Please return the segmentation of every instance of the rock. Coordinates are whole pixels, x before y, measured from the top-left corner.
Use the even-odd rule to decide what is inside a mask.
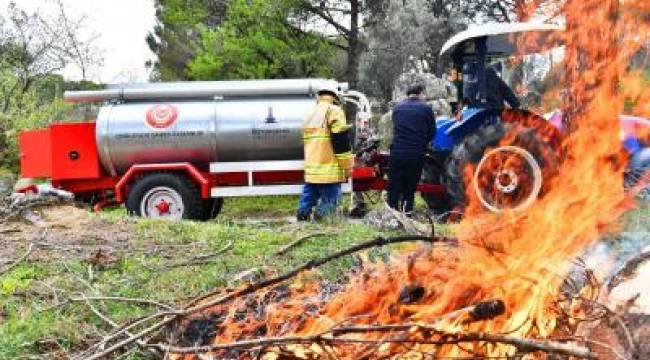
[[[388,105],[391,109],[397,104],[407,98],[406,93],[409,87],[416,84],[424,85],[427,102],[432,108],[437,117],[450,117],[453,111],[448,101],[455,101],[455,92],[451,83],[432,74],[422,73],[405,73],[397,80],[393,92],[393,101]],[[377,133],[382,142],[382,148],[388,148],[392,139],[393,124],[392,123],[392,112],[390,111],[381,116],[377,123]]]
[[[404,73],[396,80],[393,92],[393,100],[397,101],[401,101],[405,99],[408,88],[416,84],[424,86],[427,99],[448,99],[456,97],[452,85],[446,80],[439,78],[432,74],[428,73]]]
[[[382,207],[382,208],[373,209],[364,217],[363,222],[367,225],[375,228],[381,231],[392,230],[397,230],[402,228],[402,224],[398,220],[391,212]]]
[[[244,282],[251,283],[261,279],[261,278],[263,274],[262,270],[256,267],[235,274],[232,278],[233,283],[234,282]]]

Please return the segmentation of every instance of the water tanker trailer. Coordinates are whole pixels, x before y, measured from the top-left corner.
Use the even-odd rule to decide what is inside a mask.
[[[73,192],[77,198],[93,201],[98,209],[109,203],[124,203],[131,213],[147,217],[208,219],[218,215],[224,197],[300,194],[302,189],[304,164],[301,130],[302,117],[315,103],[315,91],[329,83],[339,88],[346,102],[356,107],[358,116],[369,117],[370,106],[364,94],[347,90],[347,84],[323,79],[299,79],[295,80],[273,80],[159,83],[113,86],[97,91],[65,92],[65,100],[72,102],[104,102],[95,122],[53,124],[47,129],[22,132],[20,139],[22,176],[28,178],[48,178],[54,187]],[[386,182],[373,166],[358,166],[353,173],[353,180],[344,186],[344,191],[351,192],[353,184],[361,190],[383,189]]]
[[[65,99],[72,102],[104,102],[96,121],[72,124],[55,124],[46,129],[23,132],[20,137],[22,177],[48,178],[54,187],[73,192],[77,198],[92,200],[98,209],[109,202],[124,203],[131,213],[148,217],[208,219],[218,215],[224,197],[300,194],[302,190],[304,169],[301,124],[303,115],[315,102],[315,92],[326,85],[338,87],[346,104],[356,107],[357,134],[363,133],[359,127],[370,119],[370,105],[364,94],[348,90],[346,84],[324,79],[298,79],[294,80],[270,80],[158,83],[111,86],[101,91],[66,92]],[[464,31],[450,38],[443,46],[441,56],[451,57],[453,64],[452,79],[457,88],[455,107],[466,100],[465,89],[474,89],[470,106],[453,117],[436,118],[437,133],[425,155],[424,171],[418,190],[431,210],[438,213],[464,209],[472,199],[483,208],[495,212],[524,210],[545,193],[549,180],[557,176],[562,158],[561,144],[565,135],[560,127],[540,115],[523,109],[493,108],[485,105],[488,97],[486,71],[488,63],[519,52],[517,45],[523,43],[533,52],[536,44],[520,39],[526,35],[535,35],[540,50],[555,46],[564,28],[556,25],[524,23],[489,24]],[[350,182],[344,185],[344,191],[362,193],[386,188],[389,153],[379,151],[379,141],[371,136],[355,142],[357,155]],[[630,174],[647,174],[650,167],[646,118],[636,122],[643,131],[625,131],[625,147],[630,153]],[[353,214],[362,215],[366,209],[362,198],[380,198],[358,196]],[[630,184],[639,183],[637,175]]]

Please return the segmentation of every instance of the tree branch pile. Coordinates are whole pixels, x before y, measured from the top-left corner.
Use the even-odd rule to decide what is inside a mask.
[[[47,187],[42,187],[43,190],[37,194],[31,194],[15,193],[8,196],[0,196],[0,224],[20,217],[24,217],[29,210],[43,206],[58,205],[66,203],[70,203],[74,200],[74,195],[68,192],[56,189],[50,189]]]
[[[353,318],[341,323],[334,324],[322,332],[311,335],[271,335],[266,328],[255,329],[256,336],[247,336],[217,343],[213,337],[215,329],[223,319],[215,315],[219,310],[236,308],[242,304],[249,307],[274,305],[275,300],[279,305],[288,288],[283,283],[320,266],[348,255],[374,247],[407,242],[446,243],[456,244],[456,239],[416,235],[387,238],[380,237],[351,247],[322,258],[306,262],[285,273],[230,291],[215,290],[178,308],[141,299],[129,299],[106,296],[83,296],[72,299],[92,305],[92,301],[121,301],[136,302],[157,307],[159,311],[119,325],[104,315],[100,316],[113,330],[99,342],[85,351],[76,355],[73,359],[101,359],[137,346],[145,350],[162,354],[176,354],[176,359],[194,359],[193,355],[201,354],[200,359],[223,358],[276,358],[298,352],[310,352],[316,358],[326,358],[344,347],[361,345],[367,348],[369,356],[378,355],[384,349],[398,347],[402,353],[419,351],[417,346],[436,346],[472,344],[500,344],[510,346],[516,354],[540,352],[586,359],[596,359],[595,355],[578,340],[562,341],[522,338],[506,334],[465,331],[451,331],[442,325],[453,323],[468,324],[492,319],[506,312],[504,301],[498,300],[485,301],[441,315],[435,321],[425,323],[411,322],[391,324],[378,324],[366,321],[359,325]],[[184,332],[191,328],[197,329],[202,326],[204,332],[202,337],[181,341]],[[410,297],[400,295],[400,300],[407,304],[418,296],[417,286],[412,286]],[[263,304],[254,304],[252,300],[261,297]],[[269,299],[269,294],[275,294],[276,300]]]

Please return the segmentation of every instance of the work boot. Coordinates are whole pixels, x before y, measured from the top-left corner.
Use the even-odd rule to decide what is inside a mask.
[[[299,221],[305,222],[310,220],[310,213],[307,213],[297,212],[296,219],[297,217],[297,221],[301,222]]]
[[[366,203],[358,203],[351,211],[350,209],[349,216],[352,218],[360,219],[364,217],[369,211],[368,207],[367,207]]]

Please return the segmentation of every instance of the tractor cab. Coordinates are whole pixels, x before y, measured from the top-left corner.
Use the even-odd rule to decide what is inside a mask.
[[[514,55],[524,55],[538,53],[560,45],[561,33],[565,30],[562,26],[550,24],[520,23],[497,23],[475,27],[457,34],[448,40],[441,49],[440,56],[445,57],[450,56],[453,62],[452,79],[457,91],[457,104],[461,104],[468,100],[473,107],[485,108],[490,95],[488,91],[490,84],[487,83],[489,70],[489,65]],[[468,94],[464,91],[474,83],[476,83],[475,93]]]
[[[502,111],[506,102],[509,108],[519,108],[515,93],[501,79],[504,60],[511,56],[539,53],[561,45],[561,33],[565,30],[562,26],[550,24],[520,23],[495,23],[475,27],[456,34],[447,41],[441,49],[440,56],[451,58],[453,65],[450,78],[456,89],[457,97],[449,104],[458,112],[454,118],[443,118],[438,121],[438,132],[434,144],[439,150],[450,150],[467,135],[483,125],[485,121],[494,121],[494,117]]]

